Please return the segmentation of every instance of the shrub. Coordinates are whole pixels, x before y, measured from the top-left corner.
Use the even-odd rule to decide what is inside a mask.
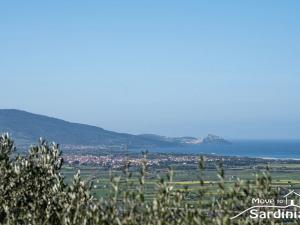
[[[12,140],[5,134],[0,137],[0,220],[1,224],[64,225],[87,225],[98,224],[115,225],[126,224],[131,225],[152,224],[159,225],[176,224],[189,225],[193,224],[202,225],[210,224],[214,225],[237,224],[276,224],[275,221],[256,221],[245,218],[240,218],[230,221],[230,217],[249,206],[251,197],[276,197],[278,193],[277,189],[271,188],[271,178],[268,173],[257,175],[255,181],[244,181],[238,180],[231,188],[225,188],[224,171],[221,164],[218,170],[219,180],[217,190],[217,195],[211,198],[208,194],[204,181],[205,169],[205,163],[203,157],[199,162],[199,191],[197,195],[197,202],[192,204],[187,200],[190,194],[188,190],[175,190],[172,181],[173,173],[170,169],[166,178],[157,180],[158,188],[154,198],[150,201],[145,201],[145,184],[147,165],[146,158],[140,167],[139,183],[137,187],[131,180],[131,174],[126,166],[124,170],[125,189],[120,189],[120,177],[112,176],[110,184],[110,195],[104,199],[95,199],[90,192],[90,188],[80,177],[80,172],[75,175],[71,185],[66,184],[60,172],[63,162],[58,144],[49,145],[42,139],[37,146],[31,147],[27,156],[14,155],[15,148]]]

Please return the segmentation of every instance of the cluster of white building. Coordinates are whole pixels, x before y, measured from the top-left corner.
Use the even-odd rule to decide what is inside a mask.
[[[109,155],[105,156],[85,155],[65,155],[64,157],[64,161],[69,164],[80,164],[78,165],[87,164],[91,164],[105,167],[109,167],[118,168],[124,166],[126,162],[129,162],[131,166],[140,166],[144,159],[142,157],[138,158],[134,158],[130,157],[130,158],[123,156],[115,156]],[[157,166],[168,163],[176,163],[184,165],[189,164],[195,164],[199,162],[199,156],[187,155],[173,155],[175,156],[170,155],[162,156],[154,157],[156,158],[147,159],[147,165],[152,166],[150,165],[155,165]],[[211,160],[213,159],[209,159],[207,160]]]

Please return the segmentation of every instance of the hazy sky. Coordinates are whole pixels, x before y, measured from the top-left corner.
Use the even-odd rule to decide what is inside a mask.
[[[155,133],[164,135],[179,136],[186,135],[203,136],[210,132],[229,138],[300,138],[300,1],[294,1],[149,1],[115,1],[15,1],[1,1],[0,12],[0,108],[15,108],[62,118],[66,120],[90,124],[116,131],[134,133]]]

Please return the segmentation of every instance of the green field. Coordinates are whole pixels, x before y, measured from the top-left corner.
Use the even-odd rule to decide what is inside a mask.
[[[120,170],[115,170],[111,171],[102,169],[97,167],[87,166],[65,166],[63,169],[63,173],[67,182],[69,182],[74,174],[79,170],[84,181],[91,184],[92,193],[96,197],[104,197],[108,195],[110,190],[110,178],[113,176],[121,176],[120,188],[124,188],[124,173]],[[300,164],[284,164],[277,163],[269,165],[272,178],[274,188],[278,186],[293,189],[300,189]],[[200,188],[199,177],[200,171],[196,169],[175,169],[173,171],[173,179],[172,183],[177,190],[188,190],[192,193],[196,193]],[[240,167],[226,168],[225,181],[225,188],[231,188],[238,179],[245,180],[254,180],[256,175],[265,171],[265,169],[257,169],[249,167]],[[150,169],[147,173],[145,187],[147,200],[152,198],[157,188],[159,178],[165,178],[168,170],[166,169]],[[216,186],[218,182],[217,169],[209,169],[205,171],[204,183],[209,195],[215,195]],[[131,181],[133,184],[133,189],[138,183],[139,173],[135,169],[132,173]],[[265,165],[259,165],[262,168],[267,166]]]

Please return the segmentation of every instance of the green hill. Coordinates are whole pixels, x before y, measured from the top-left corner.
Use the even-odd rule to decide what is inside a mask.
[[[174,146],[178,146],[178,143],[174,143],[170,141],[154,139],[154,138],[144,136],[113,132],[94,126],[76,123],[73,123],[59,119],[18,110],[12,109],[0,109],[0,132],[9,132],[19,145],[24,145],[36,143],[41,136],[49,141],[54,141],[61,144],[82,145],[117,145],[126,144],[130,147],[155,147]]]

